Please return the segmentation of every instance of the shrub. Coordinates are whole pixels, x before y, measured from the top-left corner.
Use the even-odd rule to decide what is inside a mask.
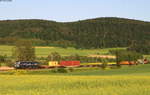
[[[101,66],[101,68],[105,70],[107,68],[108,64],[107,63],[103,63]]]
[[[121,65],[115,65],[117,66],[112,66],[109,68],[114,69],[120,69],[121,67]]]
[[[6,55],[0,55],[0,62],[5,62],[7,57]]]
[[[12,70],[11,73],[13,75],[23,75],[27,74],[27,70]]]
[[[102,63],[101,67],[102,69],[106,69],[108,65],[108,60],[104,59],[102,59]]]
[[[75,70],[73,69],[75,68],[72,67],[68,68],[69,73],[70,72],[73,72]]]
[[[68,72],[67,69],[63,68],[58,68],[57,71],[59,73],[67,73]]]
[[[10,60],[7,60],[5,64],[6,66],[10,67],[14,67],[14,63]]]
[[[52,68],[51,72],[56,73],[57,73],[57,68],[53,69]]]
[[[56,68],[51,70],[53,71],[51,72],[56,73],[67,73],[69,71],[67,69],[63,68]]]

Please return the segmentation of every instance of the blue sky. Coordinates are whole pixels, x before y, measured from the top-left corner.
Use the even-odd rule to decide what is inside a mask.
[[[150,0],[12,0],[12,2],[0,2],[0,20],[15,19],[42,19],[59,21],[61,22],[74,21],[92,18],[103,17],[120,17],[134,19],[142,20],[146,21],[150,21]]]

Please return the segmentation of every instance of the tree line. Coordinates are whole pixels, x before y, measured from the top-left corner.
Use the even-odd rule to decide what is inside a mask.
[[[14,45],[15,41],[19,39],[27,39],[33,42],[34,45],[50,46],[67,47],[73,47],[82,49],[83,48],[87,48],[91,49],[92,48],[123,47],[127,47],[133,45],[133,42],[138,42],[140,41],[141,43],[150,40],[150,23],[148,22],[134,20],[119,18],[96,18],[98,19],[93,19],[80,21],[63,23],[53,21],[37,20],[24,20],[4,21],[0,21],[0,44],[3,44]]]

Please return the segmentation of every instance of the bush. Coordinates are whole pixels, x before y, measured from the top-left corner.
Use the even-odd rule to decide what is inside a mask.
[[[67,73],[69,71],[67,69],[63,68],[56,68],[51,71],[54,73]]]
[[[101,66],[101,68],[105,70],[107,68],[108,64],[107,63],[103,63]]]
[[[57,68],[53,69],[50,71],[53,73],[57,73]]]
[[[27,74],[27,70],[12,70],[11,73],[13,75],[23,75]]]
[[[14,67],[14,63],[12,62],[13,61],[7,60],[5,64],[6,66],[10,67]]]
[[[102,59],[102,63],[101,67],[102,69],[106,69],[108,65],[108,60],[106,59]]]
[[[7,58],[7,56],[5,55],[0,55],[0,62],[5,62]]]
[[[121,68],[121,64],[119,63],[117,63],[116,66],[117,68]]]
[[[130,51],[116,51],[116,63],[119,65],[120,62],[123,61],[129,61],[129,62],[133,61],[137,61],[138,59],[142,59],[143,58],[142,54],[136,52]]]
[[[112,66],[109,68],[114,69],[120,69],[121,67],[121,65],[115,65],[117,66]]]
[[[68,72],[67,69],[63,68],[58,68],[57,71],[59,73],[67,73]]]
[[[73,69],[75,68],[72,67],[68,68],[69,73],[70,72],[73,72],[75,70]]]

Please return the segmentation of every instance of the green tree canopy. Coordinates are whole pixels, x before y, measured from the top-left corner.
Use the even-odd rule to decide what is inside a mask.
[[[122,61],[137,61],[139,59],[143,58],[142,54],[135,52],[130,51],[126,51],[122,50],[124,51],[116,51],[116,59],[117,63],[121,62]]]
[[[13,50],[13,55],[12,55],[15,59],[17,61],[34,61],[35,59],[35,48],[36,47],[32,46],[32,42],[28,40],[20,40],[18,41],[17,41],[15,46]]]
[[[50,61],[60,61],[61,59],[61,55],[60,54],[56,52],[52,52],[52,54],[51,52],[49,56],[48,54],[47,60]]]
[[[44,45],[64,47],[64,48],[69,47],[73,47],[81,49],[84,48],[100,48],[121,47],[126,47],[130,46],[133,41],[139,41],[143,42],[144,40],[149,41],[150,41],[150,32],[149,34],[150,28],[150,22],[139,21],[135,20],[119,18],[97,18],[95,19],[85,20],[73,22],[69,22],[63,23],[51,21],[41,20],[22,20],[4,21],[0,21],[0,44],[12,44],[18,39],[29,39],[33,41],[35,45]]]

